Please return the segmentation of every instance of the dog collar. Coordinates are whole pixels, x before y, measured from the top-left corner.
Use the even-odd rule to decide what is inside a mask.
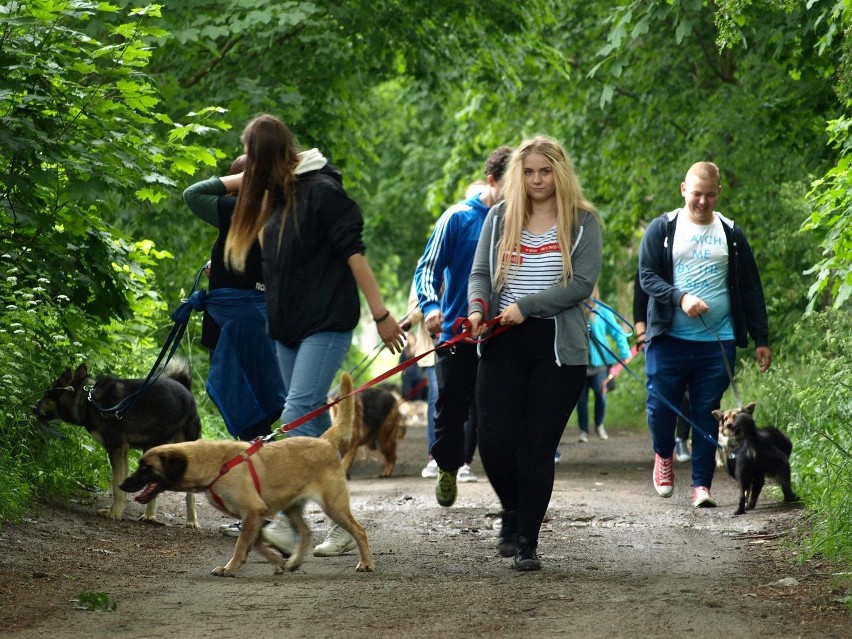
[[[83,382],[89,382],[83,384],[78,392],[78,399],[76,407],[76,413],[77,423],[83,424],[87,405],[87,402],[91,402],[92,392],[93,394],[95,385],[94,381],[88,378]]]

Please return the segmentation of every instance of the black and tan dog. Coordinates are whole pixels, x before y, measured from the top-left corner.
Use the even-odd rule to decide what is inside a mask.
[[[205,491],[212,505],[218,509],[243,520],[232,558],[225,565],[216,567],[211,573],[218,576],[235,576],[252,547],[273,565],[275,574],[297,569],[310,546],[311,532],[303,517],[303,510],[307,501],[317,502],[329,518],[350,533],[356,539],[360,556],[356,571],[372,571],[374,566],[364,528],[351,514],[346,476],[337,450],[350,440],[354,413],[354,398],[342,400],[333,425],[321,438],[293,437],[265,444],[231,441],[199,441],[161,446],[151,449],[143,455],[138,468],[121,486],[125,491],[136,492],[145,489],[135,498],[143,504],[164,490],[195,492]],[[300,536],[299,546],[286,562],[259,534],[265,518],[274,517],[280,510],[285,513]],[[344,375],[340,385],[343,396],[351,392],[352,382],[348,375]]]
[[[755,408],[755,403],[750,403],[743,407],[721,410],[714,410],[711,413],[717,421],[719,425],[717,439],[719,446],[716,451],[716,468],[722,468],[727,466],[727,459],[730,447],[729,444],[731,437],[731,429],[736,418],[740,412],[745,412],[752,415]]]
[[[128,452],[131,448],[145,450],[161,444],[197,440],[201,433],[201,425],[194,398],[190,390],[191,376],[186,360],[173,358],[157,381],[118,417],[114,414],[102,414],[98,408],[112,408],[139,389],[145,379],[129,379],[107,376],[96,379],[90,376],[86,365],[82,364],[73,371],[67,367],[33,408],[38,418],[42,422],[58,419],[68,423],[83,426],[107,451],[111,465],[113,502],[110,508],[98,512],[114,519],[122,518],[128,496],[119,487],[128,475]],[[194,495],[189,494],[186,500],[187,509],[186,526],[198,528]],[[148,505],[141,519],[156,523],[156,501],[152,500]]]
[[[727,467],[729,473],[737,482],[739,489],[739,503],[734,515],[743,515],[747,509],[754,509],[767,477],[774,479],[780,484],[786,503],[799,501],[791,486],[791,474],[789,460],[792,450],[792,442],[784,433],[774,426],[757,427],[753,417],[754,404],[749,404],[736,414],[735,418],[727,427],[729,433]]]
[[[397,442],[406,435],[406,426],[399,408],[399,397],[385,387],[370,387],[355,395],[355,414],[351,439],[347,448],[342,449],[344,470],[348,476],[359,447],[366,446],[372,450],[379,450],[385,458],[385,463],[379,476],[384,479],[392,475],[397,459]],[[336,405],[332,410],[336,413]]]

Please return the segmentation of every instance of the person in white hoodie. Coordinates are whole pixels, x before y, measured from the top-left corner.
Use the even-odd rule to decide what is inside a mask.
[[[363,218],[359,207],[344,191],[340,174],[316,149],[300,154],[290,129],[277,117],[263,113],[250,121],[241,135],[246,154],[246,172],[236,177],[240,193],[225,246],[225,260],[229,267],[239,271],[254,240],[260,236],[268,316],[267,330],[275,345],[286,394],[282,422],[289,424],[325,404],[329,388],[346,355],[360,317],[359,287],[363,294],[383,343],[393,352],[401,352],[406,337],[384,303],[368,261],[362,236]],[[265,539],[289,555],[297,539],[287,519],[280,518],[262,530]],[[324,543],[314,548],[317,556],[338,555],[355,548],[354,538],[335,525]],[[320,436],[332,423],[326,412],[289,431],[293,435]]]

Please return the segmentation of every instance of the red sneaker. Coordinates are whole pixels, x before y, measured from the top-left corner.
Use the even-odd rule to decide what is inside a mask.
[[[674,477],[673,466],[673,458],[664,459],[659,455],[655,453],[655,459],[653,475],[653,482],[657,493],[661,496],[667,498],[673,494]]]
[[[712,496],[709,488],[701,486],[697,486],[693,488],[692,506],[695,508],[711,508],[717,506],[717,502]]]

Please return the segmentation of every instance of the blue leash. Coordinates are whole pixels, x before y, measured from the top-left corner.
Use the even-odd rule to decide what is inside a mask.
[[[161,375],[165,368],[177,349],[188,324],[193,308],[186,300],[170,315],[171,319],[175,322],[155,363],[148,375],[138,390],[126,397],[117,404],[109,408],[103,408],[96,401],[93,396],[96,384],[88,388],[88,400],[104,417],[114,414],[117,420],[123,418],[123,413],[131,407],[144,393],[148,392]],[[189,296],[194,294],[198,287],[204,268],[199,271]]]
[[[646,386],[649,394],[653,392],[657,398],[678,416],[685,420],[693,429],[704,437],[718,449],[724,449],[713,436],[698,426],[669,401],[648,382]],[[608,346],[596,338],[589,332],[590,338],[598,348],[604,349],[610,355],[635,379],[641,382],[638,376],[630,368],[627,363],[611,350]],[[739,397],[734,386],[732,370],[718,332],[712,329],[714,335],[719,343],[725,364],[736,399],[741,404]],[[634,328],[627,320],[606,304],[596,299],[592,299],[595,304],[602,306],[614,314],[631,329],[631,336]],[[593,313],[610,326],[613,325],[593,307],[584,301],[583,304]],[[706,325],[702,316],[702,321],[707,329],[712,330]]]

